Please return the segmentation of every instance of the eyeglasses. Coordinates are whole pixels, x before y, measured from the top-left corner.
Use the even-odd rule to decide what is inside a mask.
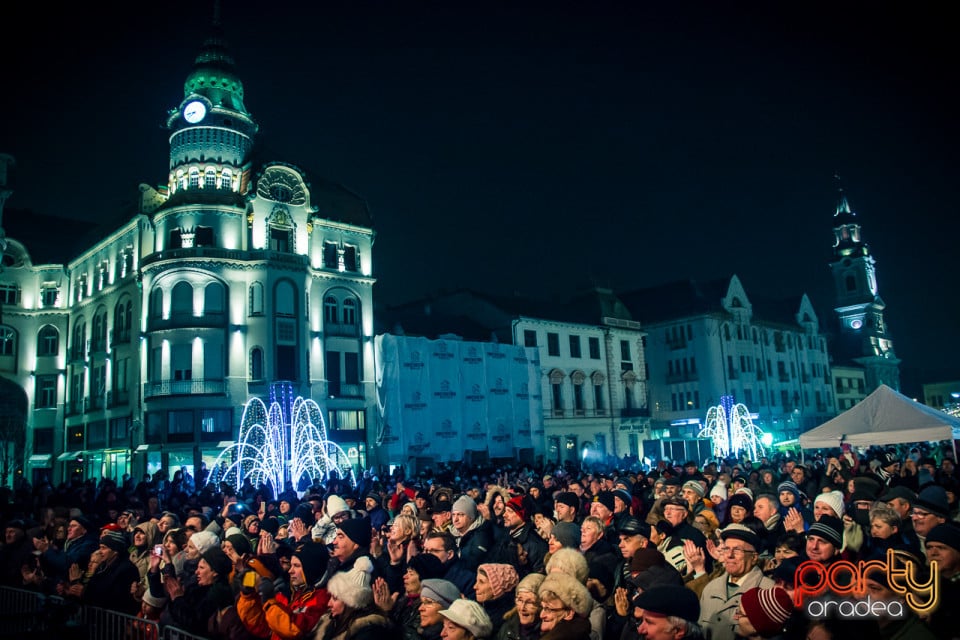
[[[517,608],[530,607],[537,608],[540,606],[537,600],[529,599],[529,600],[517,598],[516,597],[515,602]]]
[[[423,606],[441,606],[441,603],[426,597],[420,597],[420,604]]]
[[[427,548],[423,548],[423,552],[432,554],[437,555],[441,555],[446,553],[446,549],[442,547],[440,548],[429,549]]]
[[[925,518],[933,515],[932,513],[918,510],[915,509],[911,511],[911,517],[918,518]]]
[[[559,613],[567,610],[567,607],[550,607],[545,605],[541,605],[541,609],[548,612],[553,613]]]
[[[749,555],[756,554],[756,552],[736,547],[731,548],[726,546],[721,546],[716,549],[722,554],[728,554],[734,557],[742,557],[745,555]]]

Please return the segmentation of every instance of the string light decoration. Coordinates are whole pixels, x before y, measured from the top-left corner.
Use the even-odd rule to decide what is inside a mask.
[[[297,489],[302,479],[328,481],[334,473],[337,478],[347,480],[355,487],[356,483],[349,459],[341,447],[328,439],[322,411],[315,401],[298,396],[294,397],[291,383],[271,384],[269,409],[260,398],[251,398],[244,406],[238,441],[224,449],[214,463],[214,469],[221,469],[221,463],[226,463],[226,467],[218,479],[238,490],[248,477],[254,486],[265,484],[271,485],[276,496],[283,490],[285,481],[290,480]]]
[[[752,421],[748,408],[743,403],[735,403],[732,395],[723,395],[720,404],[709,408],[706,417],[706,425],[700,432],[698,437],[711,439],[715,456],[725,458],[732,456],[739,456],[741,452],[746,452],[752,460],[759,460],[766,453],[762,442],[763,432]]]

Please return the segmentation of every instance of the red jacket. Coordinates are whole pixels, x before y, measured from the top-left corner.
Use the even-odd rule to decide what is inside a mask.
[[[281,593],[261,604],[260,597],[256,592],[252,593],[241,592],[236,605],[237,612],[244,625],[251,633],[260,637],[269,637],[273,640],[300,640],[310,636],[324,613],[328,611],[329,594],[326,589],[299,589],[293,593],[290,601]]]

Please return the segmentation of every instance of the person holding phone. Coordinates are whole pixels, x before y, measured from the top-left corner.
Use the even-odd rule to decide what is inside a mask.
[[[149,569],[149,563],[150,555],[156,546],[160,545],[162,541],[162,535],[157,524],[149,520],[135,526],[132,535],[132,544],[129,555],[131,561],[138,569],[141,583],[145,589],[147,584],[146,575]]]

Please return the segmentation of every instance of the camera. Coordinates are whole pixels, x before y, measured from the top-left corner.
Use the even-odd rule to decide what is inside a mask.
[[[162,557],[163,551],[163,545],[161,544],[156,544],[158,545],[154,545],[153,549],[152,554],[157,557]]]

